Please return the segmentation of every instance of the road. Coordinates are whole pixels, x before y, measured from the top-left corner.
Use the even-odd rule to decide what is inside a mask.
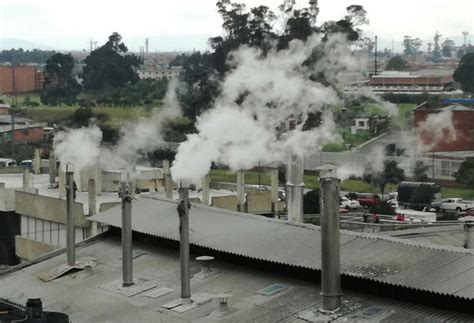
[[[356,152],[364,154],[370,153],[375,147],[382,146],[383,148],[389,144],[396,144],[398,148],[399,147],[401,146],[402,140],[401,142],[403,136],[408,134],[405,131],[405,133],[401,131],[392,131],[386,135],[376,140],[357,150]]]

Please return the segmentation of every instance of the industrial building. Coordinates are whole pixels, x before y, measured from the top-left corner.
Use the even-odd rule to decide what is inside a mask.
[[[191,303],[183,304],[180,295],[180,265],[178,251],[179,234],[178,202],[152,196],[144,196],[132,201],[133,259],[133,286],[122,288],[123,256],[120,238],[122,227],[120,206],[112,208],[89,219],[111,227],[108,232],[77,244],[77,258],[89,261],[91,266],[44,282],[44,274],[59,269],[65,262],[64,250],[57,250],[36,260],[5,270],[0,276],[0,297],[19,304],[24,304],[31,293],[42,298],[44,310],[64,312],[74,322],[108,321],[163,322],[266,322],[287,321],[298,322],[337,321],[379,322],[408,321],[470,321],[474,318],[471,305],[474,298],[474,251],[466,249],[429,244],[379,235],[349,232],[342,230],[340,235],[342,299],[340,309],[335,312],[320,312],[323,300],[320,275],[323,268],[319,251],[322,243],[320,227],[295,223],[194,204],[189,209],[191,254],[190,271]]]
[[[26,93],[35,92],[41,90],[44,82],[44,76],[42,71],[35,65],[23,65],[21,66],[0,66],[0,93],[5,94]]]
[[[383,71],[383,72],[370,78],[368,84],[374,92],[387,93],[394,92],[392,93],[403,92],[441,92],[453,90],[453,84],[452,71],[449,75],[446,71],[443,75],[433,75],[433,73],[427,73],[422,71],[412,72],[388,71]]]
[[[452,122],[457,135],[455,139],[442,140],[436,143],[432,149],[435,152],[449,152],[474,151],[474,104],[466,104],[456,103],[450,104],[449,100],[447,104],[431,103],[425,102],[416,107],[413,111],[413,126],[414,130],[426,144],[430,145],[432,139],[430,133],[419,133],[420,124],[428,118],[428,116],[445,111],[452,111]]]

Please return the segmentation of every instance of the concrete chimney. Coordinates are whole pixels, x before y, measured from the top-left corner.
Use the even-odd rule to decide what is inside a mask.
[[[278,169],[274,168],[270,170],[271,184],[271,200],[272,206],[271,205],[273,217],[274,216],[275,218],[277,214],[278,194],[279,183],[278,176]]]
[[[245,212],[245,173],[242,169],[237,172],[237,201],[238,199],[237,210],[240,212]]]
[[[49,164],[49,182],[50,184],[54,184],[56,180],[57,172],[56,162],[56,158],[53,150],[50,151]]]
[[[62,169],[61,166],[58,171],[59,185],[59,190],[58,188],[59,194],[59,198],[63,198],[66,197],[66,178],[65,173]]]
[[[75,251],[75,235],[74,212],[74,172],[68,164],[66,171],[66,196],[66,236],[67,258],[67,264],[70,266],[74,266],[76,262]]]
[[[97,204],[96,206],[97,201],[96,186],[95,179],[89,179],[88,182],[88,200],[89,212],[89,216],[95,215],[97,212]]]
[[[209,206],[210,202],[209,187],[209,174],[206,174],[202,179],[202,204]]]
[[[41,160],[40,153],[40,149],[36,148],[34,152],[33,168],[33,172],[36,174],[40,174]]]
[[[322,290],[322,311],[327,311],[329,312],[337,310],[340,306],[341,300],[340,263],[340,248],[339,225],[340,225],[338,212],[339,202],[339,180],[334,177],[320,177],[320,184],[321,228],[321,254],[322,268],[321,272]]]
[[[304,183],[304,174],[303,159],[295,155],[290,155],[289,158],[287,170],[287,205],[288,221],[291,222],[303,223],[303,205]]]
[[[172,199],[173,197],[172,185],[172,181],[170,167],[170,161],[168,160],[163,160],[163,166],[165,190],[166,198]]]
[[[25,191],[29,189],[31,186],[31,179],[30,172],[28,168],[25,168],[23,171],[23,188]]]
[[[466,235],[466,239],[465,248],[470,249],[474,249],[474,216],[466,216],[461,218],[458,220],[464,222],[464,228]]]
[[[190,260],[189,237],[189,210],[190,206],[189,197],[189,187],[180,187],[179,192],[180,202],[177,209],[179,217],[180,245],[180,257],[181,279],[181,298],[186,302],[184,303],[190,302],[191,295],[190,284]]]
[[[129,193],[130,188],[129,184],[123,182],[121,183],[122,217],[122,258],[123,280],[123,287],[127,287],[134,284],[133,279],[133,269],[132,246],[132,220],[131,216],[132,202],[132,198],[130,192]]]

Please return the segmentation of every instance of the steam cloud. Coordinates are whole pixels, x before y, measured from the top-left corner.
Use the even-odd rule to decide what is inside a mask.
[[[94,124],[78,129],[71,129],[57,133],[54,138],[53,144],[55,152],[64,170],[66,164],[73,164],[76,173],[87,167],[97,165],[103,168],[114,169],[126,169],[131,172],[130,165],[136,162],[137,152],[142,151],[151,151],[160,146],[163,142],[162,132],[163,124],[170,119],[180,115],[181,111],[180,107],[176,98],[176,89],[178,85],[176,80],[172,80],[168,85],[167,93],[163,101],[163,107],[153,109],[152,116],[147,119],[143,118],[125,125],[121,130],[121,138],[118,145],[112,149],[103,148],[100,145],[102,138],[102,131]]]
[[[301,156],[317,151],[326,143],[340,140],[340,136],[336,133],[332,114],[328,107],[341,102],[336,90],[345,85],[341,72],[356,71],[361,65],[361,61],[350,53],[349,45],[343,35],[335,35],[324,43],[319,36],[313,36],[305,42],[296,40],[291,42],[288,50],[270,51],[265,58],[260,50],[244,46],[232,54],[231,64],[235,67],[226,77],[222,85],[222,93],[216,101],[215,107],[200,117],[196,123],[198,134],[188,135],[187,140],[179,146],[175,162],[171,170],[174,179],[186,183],[196,183],[208,172],[213,161],[227,164],[233,170],[250,168],[259,164],[271,165],[286,161],[289,153]],[[303,125],[310,113],[321,112],[322,122],[320,126],[309,131],[303,131]],[[321,62],[311,69],[302,66],[316,48],[324,52],[321,56]],[[284,133],[280,130],[291,117],[301,121],[294,130]],[[328,85],[310,80],[310,75],[316,73],[324,73]],[[240,105],[235,104],[238,99],[242,101]]]

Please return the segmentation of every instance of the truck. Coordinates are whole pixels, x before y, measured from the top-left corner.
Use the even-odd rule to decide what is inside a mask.
[[[379,195],[375,194],[370,194],[358,193],[357,200],[360,204],[360,206],[367,207],[372,207],[380,204],[381,202]]]
[[[439,202],[435,202],[430,205],[438,212],[446,212],[444,211],[452,212],[456,212],[458,213],[466,210],[472,207],[474,207],[474,205],[467,201],[465,201],[461,198],[445,198],[447,199],[443,199]]]
[[[406,181],[399,183],[397,192],[398,192],[397,196],[398,206],[401,208],[412,208],[416,210],[420,211],[426,208],[429,208],[434,201],[440,200],[440,186],[435,183],[429,182],[411,182]]]

